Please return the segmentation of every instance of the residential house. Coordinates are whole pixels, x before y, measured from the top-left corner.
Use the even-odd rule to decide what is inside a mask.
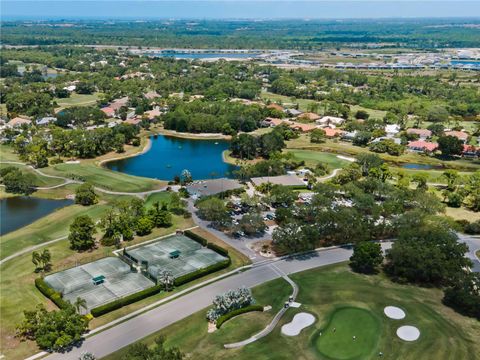
[[[303,114],[303,112],[294,108],[289,108],[291,109],[285,109],[284,112],[288,115],[293,117],[297,117]]]
[[[124,123],[135,125],[138,125],[142,120],[141,118],[137,117],[132,117],[124,121]]]
[[[274,103],[272,103],[267,106],[268,109],[272,109],[280,111],[284,111],[283,107],[281,105]]]
[[[452,136],[457,138],[463,142],[466,143],[468,139],[469,135],[468,133],[461,131],[446,131],[444,134],[447,136]]]
[[[32,123],[32,121],[28,119],[20,117],[16,117],[12,119],[6,124],[6,126],[11,128],[15,127],[19,127],[25,124],[26,125],[28,125]]]
[[[397,134],[398,134],[400,130],[400,126],[397,124],[390,124],[385,126],[385,130],[387,137],[393,137]]]
[[[329,116],[325,116],[316,120],[316,123],[322,126],[328,126],[333,125],[338,126],[342,125],[345,121],[346,120],[340,117]]]
[[[263,126],[268,127],[274,127],[279,125],[285,122],[286,123],[290,123],[289,121],[280,119],[278,118],[267,117],[262,123]]]
[[[413,134],[418,135],[420,139],[425,140],[428,138],[429,138],[432,136],[432,132],[430,130],[426,129],[412,128],[410,128],[406,130],[407,135],[408,134]]]
[[[161,97],[162,96],[155,91],[150,91],[146,93],[144,93],[144,97],[149,100],[150,100]]]
[[[49,117],[44,117],[36,120],[36,125],[39,126],[45,126],[52,122],[55,122],[57,119],[55,117],[51,117],[51,116]]]
[[[438,147],[438,143],[430,142],[422,140],[417,140],[415,141],[410,141],[407,146],[407,147],[410,151],[421,152],[431,152],[435,151]]]
[[[292,122],[289,126],[294,129],[299,130],[303,132],[308,132],[312,131],[317,128],[317,125],[300,123],[296,122]]]
[[[320,117],[318,114],[310,112],[307,112],[300,115],[299,118],[309,121],[316,121],[321,118]]]
[[[330,138],[342,136],[345,132],[345,131],[338,129],[334,129],[327,127],[322,129],[325,133],[326,137],[330,137]]]
[[[468,145],[464,144],[463,146],[463,150],[462,155],[465,157],[471,158],[475,158],[480,156],[480,147],[478,147],[478,148],[472,145]]]
[[[121,107],[126,106],[127,106],[129,98],[127,96],[122,98],[114,100],[110,105],[109,107],[113,109],[115,111],[119,110]]]
[[[157,107],[152,110],[151,110],[144,112],[144,116],[146,116],[149,120],[153,120],[154,119],[162,114],[158,107]]]
[[[115,111],[112,107],[108,106],[108,107],[101,108],[100,110],[105,113],[106,116],[111,118],[115,116]]]
[[[357,130],[349,132],[344,132],[342,135],[342,139],[346,141],[353,141],[358,132]]]

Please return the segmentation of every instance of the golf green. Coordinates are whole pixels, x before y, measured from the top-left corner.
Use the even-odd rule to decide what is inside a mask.
[[[369,311],[364,309],[351,307],[342,307],[334,311],[330,317],[328,324],[317,333],[314,339],[314,344],[320,355],[329,359],[336,360],[351,360],[371,358],[373,352],[375,351],[381,330],[380,321]]]

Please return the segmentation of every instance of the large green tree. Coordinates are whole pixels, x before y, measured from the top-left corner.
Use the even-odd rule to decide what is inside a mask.
[[[96,233],[96,228],[94,223],[92,219],[87,215],[78,216],[70,226],[70,232],[68,238],[70,243],[70,247],[75,250],[87,250],[92,249],[95,245],[95,239],[93,235]]]
[[[378,268],[383,262],[383,256],[382,252],[381,245],[377,243],[369,242],[362,241],[354,245],[353,254],[350,258],[350,265],[353,270],[357,272],[365,273],[369,274],[377,272]]]
[[[92,184],[88,183],[84,183],[77,187],[76,191],[75,192],[75,203],[87,206],[95,204],[98,202],[98,196],[95,192],[94,186]]]
[[[472,262],[464,256],[468,249],[467,245],[458,241],[457,235],[442,222],[425,220],[413,227],[411,223],[406,223],[400,231],[398,238],[393,244],[391,249],[387,251],[387,259],[386,270],[393,278],[398,280],[428,285],[441,286],[454,284],[458,277]]]

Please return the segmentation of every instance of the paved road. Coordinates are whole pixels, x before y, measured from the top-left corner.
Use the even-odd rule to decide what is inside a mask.
[[[270,262],[256,266],[247,271],[224,279],[201,288],[109,329],[87,338],[82,345],[66,354],[51,354],[46,359],[52,360],[77,359],[82,352],[88,351],[93,353],[98,357],[102,357],[130,344],[191,315],[209,306],[215,295],[242,286],[250,288],[280,277],[280,272],[273,269]],[[352,250],[337,248],[325,250],[291,259],[277,260],[274,265],[282,272],[288,274],[345,261],[351,256]]]
[[[474,236],[463,234],[457,233],[457,234],[459,238],[462,242],[466,243],[469,248],[469,252],[465,255],[473,262],[473,265],[472,270],[476,272],[480,272],[480,259],[476,256],[475,252],[480,249],[480,236]]]

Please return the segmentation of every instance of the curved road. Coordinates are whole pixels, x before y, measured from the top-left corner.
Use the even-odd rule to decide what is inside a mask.
[[[218,294],[242,286],[250,288],[281,277],[282,273],[289,274],[346,261],[352,255],[352,250],[341,248],[333,248],[291,258],[276,260],[256,265],[249,270],[218,281],[187,294],[104,331],[87,338],[81,346],[65,354],[51,354],[45,358],[51,360],[78,359],[83,352],[89,351],[99,358],[114,352],[178,321],[183,319],[211,305],[213,298]],[[389,247],[390,243],[384,243],[384,247]],[[272,262],[279,270],[272,268]]]

